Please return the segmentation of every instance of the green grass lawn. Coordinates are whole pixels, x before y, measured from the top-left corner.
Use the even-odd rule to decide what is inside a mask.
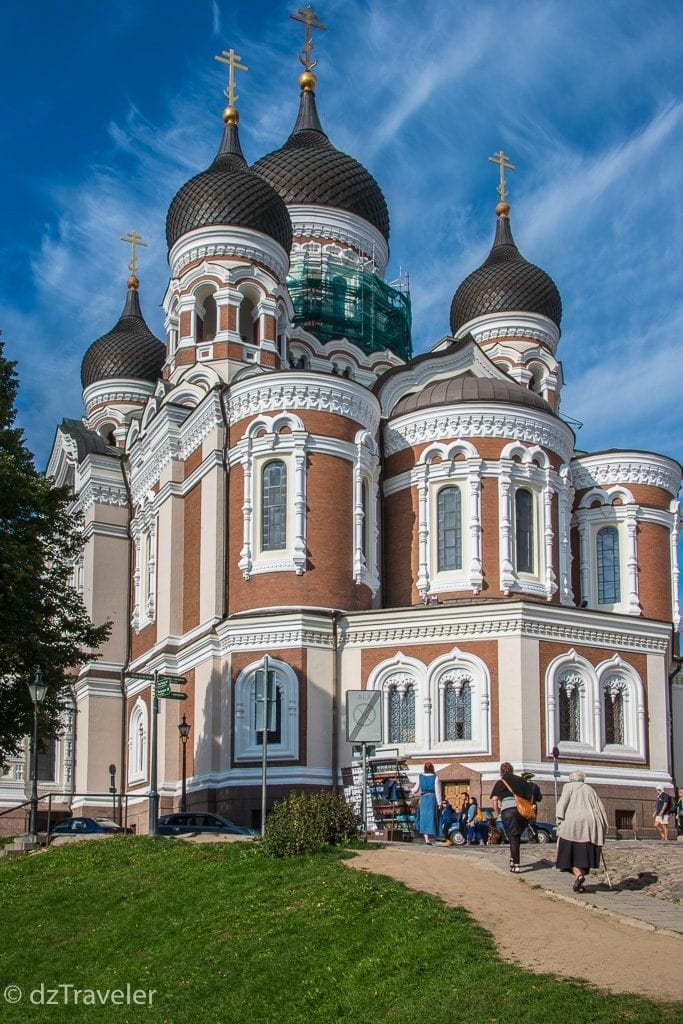
[[[634,997],[602,995],[584,985],[529,973],[500,961],[489,938],[466,914],[384,878],[348,870],[335,852],[285,861],[267,860],[253,844],[190,845],[162,839],[119,837],[53,849],[44,854],[0,861],[0,896],[3,910],[0,931],[0,1019],[5,1024],[52,1021],[229,1024],[311,1024],[363,1024],[465,1021],[469,1024],[541,1024],[681,1021],[681,1007],[657,1005]],[[73,987],[66,1006],[60,988],[57,1005],[30,1005],[30,992],[38,1001],[41,982],[47,991],[68,984],[80,990],[155,990],[151,1005],[81,1005],[75,1005]],[[2,995],[9,984],[21,988],[21,1002],[10,1004]]]

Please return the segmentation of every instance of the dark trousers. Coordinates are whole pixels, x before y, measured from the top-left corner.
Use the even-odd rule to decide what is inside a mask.
[[[521,817],[515,808],[509,808],[501,811],[501,817],[509,840],[510,848],[510,858],[512,863],[518,865],[520,862],[520,839],[527,825],[526,820]]]

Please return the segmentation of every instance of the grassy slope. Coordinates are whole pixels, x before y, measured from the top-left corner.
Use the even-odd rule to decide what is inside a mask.
[[[636,998],[599,995],[584,985],[530,974],[499,961],[488,937],[465,914],[386,879],[348,871],[334,854],[278,862],[266,859],[250,844],[196,846],[144,838],[116,838],[51,850],[47,854],[0,862],[0,894],[3,910],[0,932],[0,1018],[4,1022],[110,1021],[179,1024],[196,1020],[203,1024],[320,1022],[326,1024],[433,1021],[497,1024],[633,1021],[639,1023],[680,1020],[680,1007],[661,1007]],[[81,988],[149,988],[159,990],[151,1007],[29,1007],[26,993],[43,982],[49,987],[69,983]],[[5,1005],[1,993],[10,982],[24,989],[24,1000],[15,1006]]]

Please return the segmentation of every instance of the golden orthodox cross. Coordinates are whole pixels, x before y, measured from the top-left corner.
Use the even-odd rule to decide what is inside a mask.
[[[248,68],[240,62],[242,58],[231,48],[229,51],[222,51],[222,55],[214,56],[217,61],[228,65],[229,71],[228,88],[223,92],[230,106],[234,106],[238,97],[235,91],[235,70],[248,71]]]
[[[298,56],[306,71],[310,71],[318,64],[317,60],[311,61],[311,52],[313,45],[311,34],[311,29],[326,30],[326,26],[322,25],[317,19],[318,15],[310,9],[310,3],[304,8],[300,9],[295,13],[289,15],[291,19],[304,23],[305,27],[305,34],[304,57],[300,53]]]
[[[136,248],[139,246],[147,247],[148,245],[136,231],[131,231],[126,234],[127,235],[121,236],[121,240],[130,244],[131,246],[131,258],[128,265],[132,274],[135,275],[137,270],[137,261]]]
[[[512,170],[516,169],[511,163],[508,156],[507,157],[501,149],[488,159],[492,162],[499,165],[500,177],[499,183],[497,190],[501,202],[505,202],[507,195],[505,177],[505,169]]]

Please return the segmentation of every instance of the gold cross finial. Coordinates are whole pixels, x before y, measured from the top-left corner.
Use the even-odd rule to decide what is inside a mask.
[[[235,91],[235,70],[248,71],[248,68],[240,62],[242,58],[231,48],[229,51],[222,51],[222,54],[215,56],[216,61],[226,64],[229,68],[227,89],[224,90],[224,94],[227,99],[230,106],[234,107],[237,99],[239,98]]]
[[[126,235],[121,236],[121,240],[131,245],[131,257],[128,265],[131,275],[135,276],[137,269],[137,257],[136,250],[138,246],[148,247],[148,245],[136,231],[129,231]]]
[[[506,203],[507,192],[505,178],[505,169],[512,170],[516,169],[511,163],[508,156],[507,157],[501,149],[488,159],[499,166],[500,175],[499,184],[497,187],[497,192],[502,203]]]
[[[317,60],[311,61],[311,52],[313,45],[311,34],[311,29],[326,30],[326,26],[322,25],[317,19],[318,15],[310,9],[310,3],[305,8],[301,8],[295,13],[289,15],[291,19],[304,23],[305,27],[305,43],[303,53],[298,55],[298,58],[303,65],[306,71],[309,72],[318,64]]]

